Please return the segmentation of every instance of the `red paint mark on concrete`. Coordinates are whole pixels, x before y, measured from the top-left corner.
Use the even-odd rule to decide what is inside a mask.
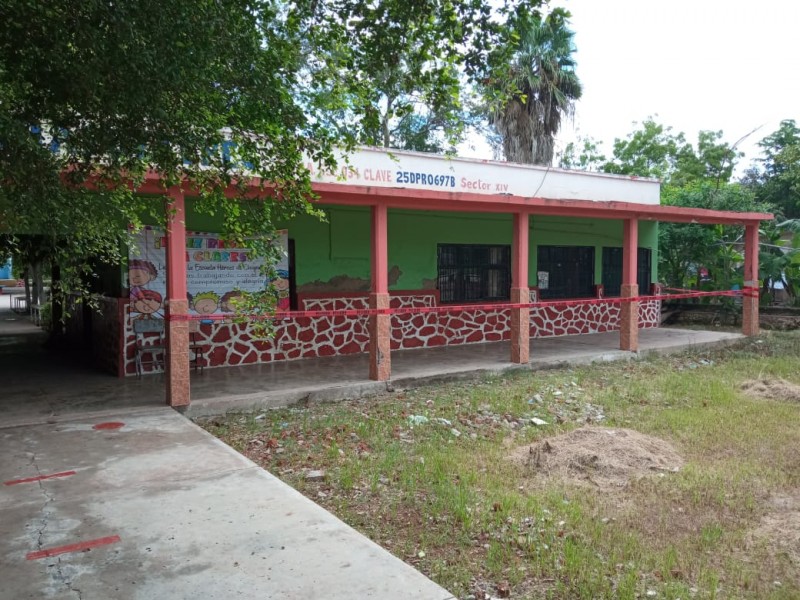
[[[49,479],[56,478],[61,478],[71,476],[76,474],[76,471],[73,470],[51,474],[43,475],[34,477],[5,481],[4,484],[8,486],[26,483],[36,482]]]
[[[120,537],[116,535],[105,537],[52,548],[31,552],[26,555],[26,560],[34,560],[42,558],[50,557],[67,553],[87,551],[94,548],[115,543],[120,541]]]
[[[122,428],[125,424],[122,422],[115,422],[105,422],[99,423],[93,426],[93,429],[98,430],[116,430]]]

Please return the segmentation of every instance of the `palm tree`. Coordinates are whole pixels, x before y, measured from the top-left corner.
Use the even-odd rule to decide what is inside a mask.
[[[556,8],[544,19],[539,15],[529,15],[519,20],[516,25],[518,36],[511,63],[500,69],[498,77],[493,78],[494,93],[500,92],[502,100],[491,116],[493,125],[502,138],[503,150],[506,160],[519,163],[551,165],[554,152],[554,136],[559,130],[562,117],[573,115],[575,101],[581,97],[582,87],[575,70],[573,33],[568,27],[569,12]]]

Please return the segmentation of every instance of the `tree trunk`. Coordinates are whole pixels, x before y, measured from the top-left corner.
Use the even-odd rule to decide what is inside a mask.
[[[383,143],[383,147],[389,148],[391,143],[391,138],[389,126],[389,120],[391,112],[391,107],[394,99],[390,96],[387,96],[387,108],[385,113],[384,113],[381,125],[382,131]]]

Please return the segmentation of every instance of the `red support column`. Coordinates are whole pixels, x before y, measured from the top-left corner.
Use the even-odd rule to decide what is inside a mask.
[[[621,298],[630,298],[638,296],[637,270],[638,240],[638,221],[634,219],[626,219],[623,223],[623,267],[621,291]],[[631,301],[621,303],[620,318],[620,349],[628,351],[638,351],[638,301]]]
[[[371,206],[371,282],[370,309],[388,309],[390,305],[390,299],[388,291],[388,212],[385,205]],[[391,377],[391,314],[379,314],[369,316],[369,329],[370,379],[380,381],[388,381]]]
[[[758,233],[759,223],[746,225],[745,231],[744,266],[744,293],[742,302],[743,310],[743,334],[749,336],[759,335],[759,289],[758,264],[759,254]]]
[[[512,278],[510,299],[512,303],[530,303],[530,293],[528,279],[529,240],[529,217],[527,213],[515,213],[513,217],[512,252]],[[529,360],[530,316],[530,309],[511,308],[511,363],[527,364]]]
[[[178,188],[171,188],[166,206],[167,214],[167,246],[166,250],[167,266],[167,296],[166,300],[167,338],[166,366],[167,382],[167,403],[173,407],[187,406],[190,402],[189,336],[188,321],[180,319],[188,314],[186,254],[185,205],[184,193]]]

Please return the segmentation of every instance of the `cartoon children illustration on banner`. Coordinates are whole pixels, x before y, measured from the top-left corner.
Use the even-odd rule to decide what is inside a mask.
[[[290,310],[290,287],[289,274],[287,270],[277,270],[277,277],[271,281],[277,294],[277,310]]]
[[[138,259],[130,259],[128,267],[128,278],[130,290],[131,312],[136,314],[135,318],[141,319],[148,318],[158,318],[162,316],[159,312],[162,307],[163,297],[161,293],[145,287],[158,278],[158,271],[154,264],[148,260]]]
[[[222,238],[219,234],[187,231],[187,285],[190,312],[206,317],[216,313],[229,314],[235,312],[236,301],[245,293],[264,291],[269,282],[263,274],[263,260],[252,257],[249,251]],[[129,288],[131,317],[135,319],[150,318],[164,318],[163,306],[167,295],[166,284],[166,239],[163,229],[147,226],[135,235],[138,251],[133,251],[128,261],[127,282]],[[282,258],[275,266],[277,276],[272,282],[272,288],[277,292],[277,310],[290,310],[290,277],[288,255],[288,231],[281,230],[275,242],[281,246]]]

